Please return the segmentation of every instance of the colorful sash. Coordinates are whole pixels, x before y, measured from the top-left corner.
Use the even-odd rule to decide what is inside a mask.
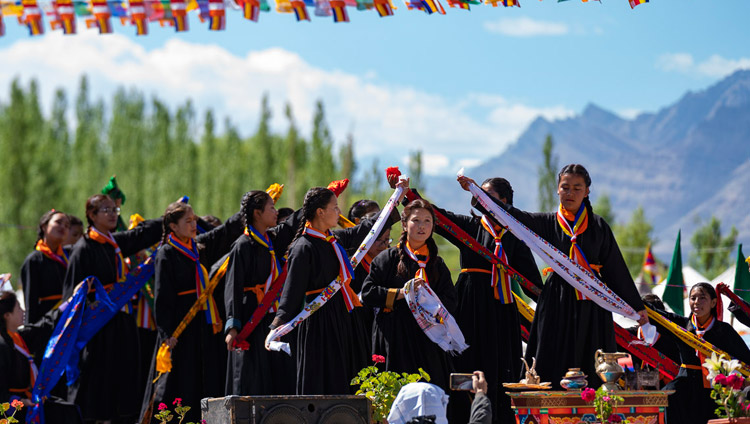
[[[263,294],[267,293],[278,276],[280,272],[281,265],[276,257],[275,251],[271,239],[266,235],[265,237],[250,225],[248,225],[245,230],[244,234],[249,237],[255,240],[257,243],[266,248],[271,256],[271,268],[265,284]],[[276,307],[272,307],[270,312],[276,312]]]
[[[68,263],[68,256],[62,247],[62,245],[58,246],[57,251],[53,252],[49,246],[42,240],[38,240],[36,245],[35,250],[42,252],[42,254],[48,258],[60,263],[63,267],[67,269]]]
[[[102,244],[109,244],[114,248],[115,254],[116,274],[117,282],[123,282],[128,272],[127,266],[119,246],[110,233],[107,236],[93,227],[89,227],[88,235],[90,239]]]
[[[482,206],[502,225],[508,228],[517,238],[523,242],[553,268],[555,272],[576,289],[580,291],[604,309],[638,321],[640,317],[631,306],[624,302],[614,291],[592,274],[590,270],[575,263],[570,258],[522,224],[499,206],[480,188],[475,184],[470,184],[469,190]],[[463,175],[461,170],[458,175]]]
[[[267,350],[280,351],[284,351],[291,355],[289,344],[280,342],[279,339],[290,332],[313,313],[325,304],[345,284],[338,278],[331,283],[312,301],[304,306],[302,311],[290,321],[270,331],[265,340],[265,346]],[[403,192],[403,188],[398,187],[391,196],[364,240],[352,257],[349,265],[349,272],[352,273],[351,269],[355,268],[367,253],[384,227],[387,219],[398,202],[399,198]],[[274,286],[278,283],[274,281]],[[242,332],[245,333],[245,327]],[[351,291],[351,287],[347,288]]]
[[[509,275],[504,268],[493,265],[491,272],[491,285],[494,289],[494,297],[503,304],[508,304],[513,302],[512,287],[512,281]],[[484,229],[493,237],[495,245],[494,254],[497,257],[504,263],[508,263],[507,256],[503,248],[501,240],[504,235],[507,231],[504,227],[498,233],[491,222],[486,216],[482,216],[481,223]]]
[[[357,296],[350,287],[351,280],[354,274],[353,269],[346,252],[333,235],[328,231],[324,234],[314,229],[308,221],[305,225],[304,234],[308,235],[312,237],[324,240],[331,243],[339,262],[339,273],[337,280],[341,282],[343,288],[342,292],[347,309],[350,313],[355,307],[362,306]]]
[[[26,391],[27,398],[31,399],[31,393],[28,389],[34,387],[36,379],[38,374],[38,370],[33,358],[25,342],[19,333],[8,331],[9,334],[15,345],[15,349],[23,355],[27,360],[29,365],[30,379],[30,384]]]
[[[696,334],[700,339],[704,339],[704,334],[712,328],[716,322],[716,318],[712,316],[710,317],[709,321],[702,325],[699,324],[696,316],[691,314],[691,322],[695,329]],[[704,367],[700,367],[703,375],[703,388],[711,388],[711,383],[708,379],[708,369]],[[696,356],[698,357],[701,364],[705,363],[706,357],[703,353],[696,349]]]
[[[369,255],[370,254],[366,254],[363,258],[360,264],[365,271],[369,274],[372,260]]]
[[[407,240],[405,250],[408,256],[418,264],[419,268],[415,274],[414,278],[418,278],[424,280],[429,286],[429,281],[426,272],[426,266],[429,260],[429,251],[426,245],[424,245],[415,251],[411,247]],[[424,256],[425,258],[424,260],[420,260],[417,255]]]
[[[584,204],[581,204],[578,211],[575,216],[563,208],[560,203],[556,216],[558,224],[571,241],[571,245],[569,253],[569,257],[576,263],[582,267],[588,269],[593,275],[593,272],[583,252],[576,242],[578,235],[582,234],[587,229],[588,221],[588,211]],[[576,296],[577,300],[586,300],[586,297],[576,290]],[[572,228],[568,221],[575,222]]]
[[[459,354],[469,347],[465,342],[464,336],[454,318],[445,307],[429,285],[414,286],[415,279],[408,280],[403,288],[406,302],[417,323],[426,336],[445,351],[453,355]]]
[[[207,271],[200,261],[197,249],[196,244],[191,238],[188,245],[184,244],[171,233],[167,238],[167,243],[194,262],[196,266],[196,274],[195,279],[196,289],[196,293],[199,299],[202,293],[206,290],[206,284],[209,280]],[[222,321],[218,311],[218,307],[213,296],[209,296],[207,300],[201,305],[201,309],[205,311],[205,316],[207,321],[213,328],[213,332],[218,334],[222,329]]]

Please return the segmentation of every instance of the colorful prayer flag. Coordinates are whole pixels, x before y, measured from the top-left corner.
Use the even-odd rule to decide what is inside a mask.
[[[226,22],[225,12],[225,8],[223,0],[208,0],[209,12],[209,30],[215,31],[224,30]]]
[[[680,238],[681,240],[681,231],[679,231],[676,241],[665,285],[666,285],[662,300],[677,314],[684,315],[684,294],[686,289],[682,272],[681,247]]]
[[[2,8],[0,5],[0,37],[5,35],[5,28],[3,18]]]
[[[742,251],[742,244],[738,244],[738,248],[734,284],[734,291],[736,294],[747,302],[750,302],[750,271],[748,268],[748,264]]]
[[[642,4],[647,3],[650,1],[648,0],[629,0],[629,3],[632,10],[635,6]]]
[[[186,5],[185,0],[170,0],[170,9],[172,13],[172,17],[176,32],[183,32],[188,30],[187,8]]]
[[[651,250],[651,245],[650,242],[646,249],[644,256],[644,260],[642,268],[643,272],[646,277],[648,284],[652,287],[656,285],[659,280],[658,265],[657,265]]]
[[[303,20],[310,21],[310,18],[305,5],[303,1],[297,0],[292,0],[290,3],[295,15],[298,22]]]
[[[390,1],[391,0],[374,0],[374,6],[378,13],[380,17],[390,16],[394,16],[394,8]]]
[[[73,2],[70,0],[58,0],[53,3],[56,17],[55,24],[51,23],[54,29],[61,28],[63,29],[63,33],[67,35],[76,33],[75,16],[75,10],[73,6]]]
[[[36,0],[22,0],[23,12],[23,18],[22,22],[29,28],[30,36],[43,35],[44,31],[42,20],[42,14],[41,10],[38,6]]]
[[[148,35],[147,18],[146,10],[143,0],[129,0],[129,7],[131,20],[131,24],[136,27],[136,35]]]
[[[243,12],[244,18],[250,20],[254,22],[258,22],[259,15],[261,8],[261,6],[258,0],[240,0],[241,4],[243,8]]]
[[[349,22],[349,18],[348,14],[346,10],[346,6],[343,0],[331,0],[330,4],[332,11],[334,22]]]
[[[518,0],[486,0],[484,4],[490,4],[494,7],[498,7],[498,3],[503,3],[501,4],[505,7],[511,7],[513,6],[520,7],[520,4]]]
[[[449,7],[454,8],[458,8],[466,10],[470,10],[469,3],[461,0],[448,0]]]
[[[87,27],[91,28],[94,27],[98,27],[100,34],[105,34],[112,33],[112,28],[110,20],[111,14],[106,0],[91,0],[91,10],[94,16],[94,20],[87,21]]]
[[[439,1],[440,0],[421,0],[424,7],[425,12],[429,14],[436,13],[445,14],[445,11]]]

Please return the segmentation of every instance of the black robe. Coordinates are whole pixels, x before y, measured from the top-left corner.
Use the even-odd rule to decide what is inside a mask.
[[[351,314],[353,330],[353,337],[351,350],[353,355],[353,375],[356,375],[362,369],[373,364],[372,357],[373,353],[372,342],[374,315],[375,317],[374,308],[364,305],[354,309]],[[355,293],[361,294],[363,284],[369,273],[361,262],[354,271],[354,277],[351,283],[351,287]]]
[[[220,397],[224,394],[227,354],[222,332],[215,333],[206,318],[206,311],[200,310],[180,335],[177,344],[171,353],[172,371],[162,375],[152,387],[149,383],[156,377],[155,364],[153,360],[151,373],[143,399],[142,414],[153,398],[153,405],[164,403],[171,406],[174,398],[182,398],[182,404],[192,408],[186,416],[186,421],[198,421],[200,416],[200,399],[207,397]],[[155,261],[155,296],[154,311],[158,335],[154,355],[163,341],[170,337],[197,299],[196,288],[196,263],[170,245],[166,244],[160,248]],[[198,244],[200,262],[208,268],[228,251],[232,243],[242,232],[241,214],[237,213],[228,219],[226,223],[196,237],[194,242]],[[221,318],[225,318],[223,296],[224,288],[217,286],[213,294]]]
[[[135,417],[138,412],[144,388],[138,386],[138,376],[140,372],[139,339],[134,317],[119,310],[115,315],[88,343],[81,352],[81,358],[79,363],[80,375],[76,382],[69,387],[69,400],[79,405],[85,420],[108,420]],[[69,264],[64,283],[64,297],[70,297],[75,286],[89,276],[96,276],[104,286],[116,283],[115,251],[111,245],[99,243],[84,236],[74,245],[69,260]],[[114,238],[125,258],[158,242],[162,233],[162,220],[147,220],[132,230],[114,233]],[[92,302],[95,296],[91,292],[89,298]]]
[[[15,349],[15,344],[4,327],[0,331],[0,403],[10,402],[10,396],[27,397],[22,391],[32,392],[29,363],[26,357]],[[59,315],[59,311],[53,311],[31,324],[26,324],[18,330],[27,347],[31,352],[37,367],[41,366],[41,361],[46,345],[54,330],[56,320]],[[57,397],[50,397],[45,400],[44,409],[46,424],[67,424],[82,423],[82,418],[77,406]],[[29,409],[25,407],[20,411],[16,413],[15,418],[20,422],[24,422]]]
[[[385,366],[386,370],[398,372],[418,373],[418,368],[423,368],[431,377],[431,382],[448,391],[449,387],[449,375],[453,368],[447,353],[425,335],[417,323],[404,299],[396,300],[390,313],[385,311],[388,288],[402,288],[408,280],[412,279],[419,268],[418,264],[407,256],[406,262],[407,276],[397,276],[397,268],[399,261],[399,247],[393,247],[378,255],[372,262],[369,275],[365,280],[362,291],[364,305],[379,309],[375,316],[373,328],[374,351],[383,353],[386,359]],[[456,309],[456,291],[451,279],[450,272],[441,257],[433,258],[434,264],[428,266],[427,273],[430,286],[450,313],[454,313]]]
[[[717,406],[714,400],[710,398],[711,389],[705,388],[703,382],[704,378],[702,364],[694,348],[681,341],[670,332],[661,333],[663,338],[672,339],[678,346],[681,363],[693,367],[700,367],[700,369],[681,367],[676,378],[665,386],[663,390],[675,390],[675,393],[669,396],[669,405],[667,409],[667,415],[669,423],[704,424],[711,419],[716,418],[714,412]],[[704,333],[703,339],[735,358],[750,365],[750,350],[743,340],[730,324],[716,320],[711,328]],[[689,332],[696,334],[696,330],[690,318],[656,309],[652,308]]]
[[[265,350],[265,339],[267,331],[273,320],[275,314],[269,311],[246,340],[250,345],[247,351],[229,351],[225,391],[227,395],[293,395],[296,391],[296,360],[283,352],[274,352]],[[225,333],[232,327],[239,332],[250,319],[258,306],[258,299],[255,293],[245,289],[264,284],[269,275],[271,264],[271,255],[267,248],[256,242],[253,238],[243,234],[235,242],[229,255],[229,262],[226,276],[225,303],[227,314],[227,325]],[[302,216],[300,210],[287,220],[267,231],[273,245],[277,260],[281,260],[294,236]]]
[[[63,283],[66,272],[66,267],[60,263],[47,257],[41,251],[35,250],[26,257],[21,268],[21,284],[23,289],[26,312],[24,319],[25,324],[36,322],[61,301],[63,290]],[[70,254],[70,247],[65,247],[65,253]]]
[[[455,357],[453,363],[457,372],[470,373],[476,370],[483,370],[490,389],[487,394],[492,403],[493,422],[510,422],[515,418],[510,406],[510,398],[505,394],[502,383],[517,382],[522,371],[522,342],[520,330],[520,317],[515,303],[503,304],[494,297],[490,274],[477,272],[463,272],[458,275],[456,286],[458,302],[455,318],[469,346],[461,355]],[[527,246],[508,232],[502,237],[502,246],[510,266],[523,275],[537,287],[542,288],[542,280],[531,252]],[[436,207],[436,209],[493,253],[495,248],[494,237],[482,227],[481,218],[456,214]],[[461,269],[491,270],[491,263],[449,234],[438,225],[435,231],[459,248]],[[470,400],[463,392],[452,393],[452,413],[464,419],[470,414]],[[537,297],[532,293],[527,293],[532,297]]]
[[[554,387],[559,388],[559,382],[570,367],[580,368],[588,377],[589,387],[595,388],[603,384],[595,373],[595,353],[599,348],[606,352],[616,352],[617,348],[611,312],[605,310],[590,300],[577,300],[574,288],[556,273],[552,273],[547,279],[539,299],[526,353],[526,360],[530,365],[533,357],[537,360],[537,372],[543,381],[551,381]],[[589,213],[587,229],[577,237],[577,244],[582,250],[591,265],[601,265],[601,275],[596,276],[636,311],[643,311],[644,307],[609,225],[600,217]],[[565,254],[570,251],[571,242],[558,223],[556,213],[532,213],[524,212],[510,206],[508,211],[526,226]]]

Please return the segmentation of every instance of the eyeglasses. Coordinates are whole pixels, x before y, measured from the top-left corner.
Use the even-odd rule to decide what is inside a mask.
[[[375,243],[379,244],[381,246],[386,246],[384,247],[390,246],[393,240],[390,238],[384,240],[376,239]]]
[[[119,215],[121,210],[119,207],[110,208],[108,207],[103,207],[105,208],[101,208],[97,211],[106,214],[112,214]]]

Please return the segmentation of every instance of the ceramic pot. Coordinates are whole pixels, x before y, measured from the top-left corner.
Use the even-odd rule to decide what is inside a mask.
[[[579,368],[570,368],[563,378],[560,382],[560,384],[564,389],[569,390],[582,390],[588,386],[587,377]]]

